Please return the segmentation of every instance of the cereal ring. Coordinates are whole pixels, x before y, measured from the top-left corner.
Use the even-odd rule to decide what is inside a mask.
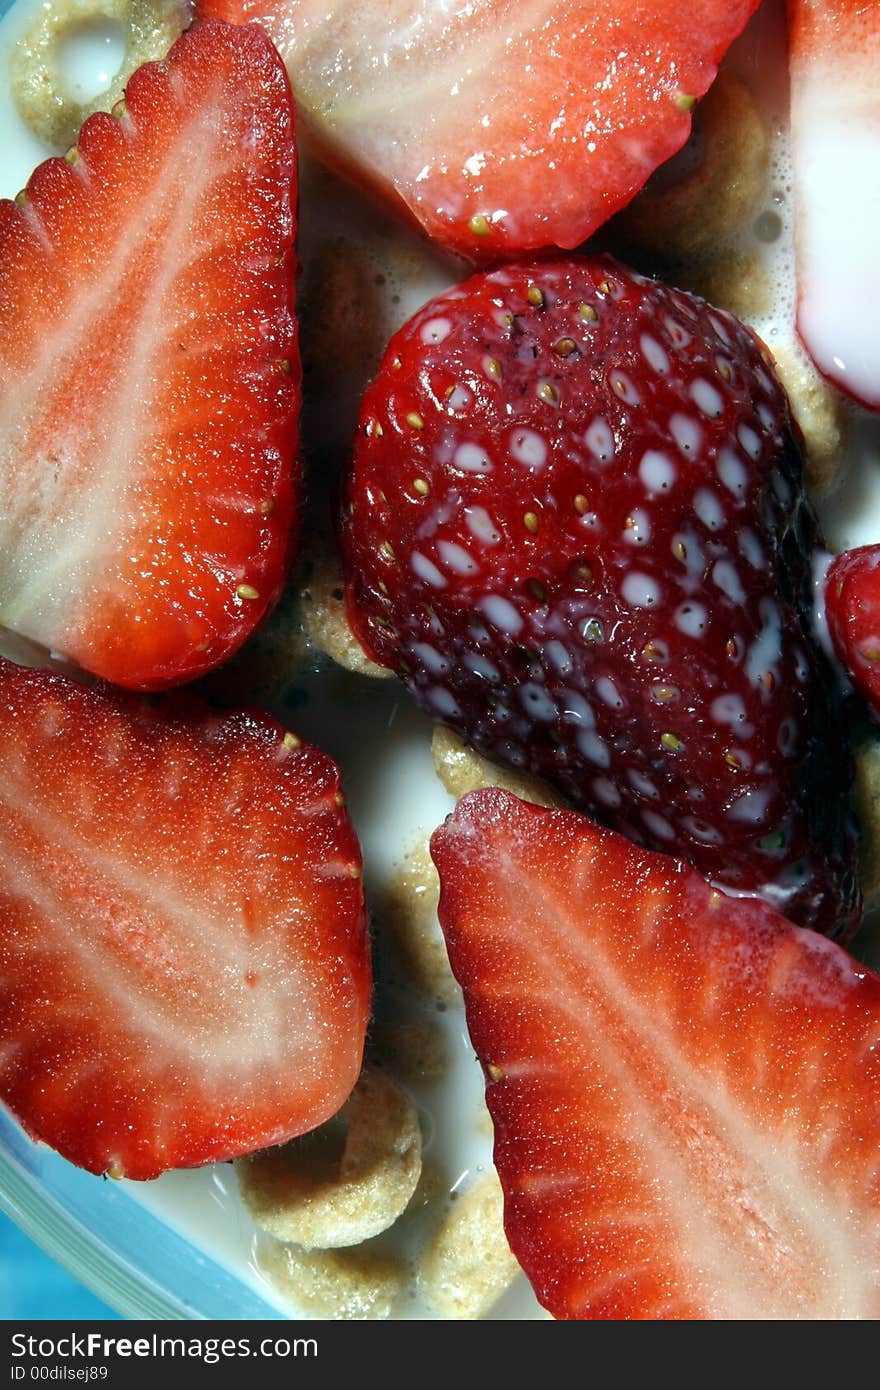
[[[41,139],[60,151],[74,144],[83,121],[97,110],[108,110],[122,97],[125,85],[135,69],[145,62],[163,58],[190,21],[190,9],[185,0],[48,0],[39,9],[36,19],[14,48],[9,62],[12,96],[22,121]],[[99,33],[105,26],[122,28],[124,39],[124,54],[120,66],[107,88],[92,99],[80,103],[64,81],[63,62],[65,44],[73,39]]]
[[[305,569],[308,577],[300,589],[300,612],[305,633],[316,648],[344,668],[356,674],[379,678],[393,677],[393,671],[370,660],[350,630],[345,614],[340,559],[332,544],[319,542],[312,546],[306,557]]]
[[[806,446],[806,481],[812,493],[821,495],[832,490],[840,478],[844,463],[847,425],[847,408],[840,394],[822,377],[805,351],[795,339],[791,345],[773,345],[776,373],[788,394],[794,416],[803,433]]]
[[[545,784],[528,774],[496,765],[473,750],[455,733],[444,725],[437,725],[434,729],[432,741],[432,753],[436,772],[447,791],[458,799],[470,791],[499,786],[526,801],[548,808],[564,807],[567,803]]]
[[[335,1120],[309,1135],[239,1162],[237,1166],[243,1199],[254,1220],[270,1235],[308,1250],[351,1247],[388,1229],[405,1210],[416,1188],[421,1170],[421,1132],[415,1107],[391,1079],[375,1069],[365,1068],[351,1097],[337,1119],[347,1126],[339,1155],[340,1126]]]
[[[681,154],[665,164],[614,222],[617,230],[630,243],[667,261],[689,260],[710,252],[719,242],[738,230],[749,216],[766,184],[770,145],[769,130],[745,83],[727,73],[720,74],[696,110],[692,137]]]
[[[372,1041],[378,1052],[387,1061],[395,1074],[410,1082],[437,1081],[448,1073],[449,1061],[446,1031],[437,1023],[430,1020],[404,1022],[376,1022],[372,1028]]]
[[[760,257],[724,246],[714,257],[684,267],[676,268],[675,278],[685,287],[714,304],[728,309],[741,319],[750,322],[768,313],[772,307],[772,285]]]
[[[459,1195],[423,1257],[419,1271],[419,1282],[426,1299],[445,1317],[460,1320],[474,1320],[486,1315],[520,1271],[508,1244],[503,1228],[503,1195],[497,1175],[494,1170]]]
[[[294,1245],[284,1245],[273,1241],[257,1253],[260,1270],[283,1296],[290,1299],[304,1315],[335,1320],[387,1320],[406,1283],[406,1268],[402,1263],[372,1250],[326,1250],[305,1251]]]
[[[377,927],[380,937],[389,938],[411,988],[446,1005],[461,1005],[462,997],[450,967],[444,939],[438,922],[439,880],[426,841],[408,854],[403,864],[396,869],[378,906]]]

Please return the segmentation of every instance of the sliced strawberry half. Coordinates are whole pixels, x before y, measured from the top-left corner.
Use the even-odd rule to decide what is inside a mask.
[[[296,170],[292,102],[285,70],[263,31],[211,22],[183,35],[164,63],[146,65],[131,78],[123,108],[87,120],[74,151],[40,165],[19,198],[0,207],[0,623],[120,684],[149,689],[184,681],[217,664],[247,636],[279,593],[298,512],[297,431],[299,371],[293,292]]]
[[[871,0],[789,0],[791,35],[791,115],[796,197],[796,228],[799,332],[819,369],[841,389],[873,409],[880,409],[880,348],[875,324],[880,313],[880,260],[877,255],[877,232],[880,210],[880,7]]]
[[[286,58],[302,118],[329,158],[409,211],[432,237],[467,256],[483,259],[526,248],[576,246],[634,195],[656,167],[683,145],[690,131],[690,108],[712,83],[720,57],[757,7],[757,0],[698,0],[686,7],[672,0],[634,7],[628,0],[544,0],[524,6],[519,0],[490,0],[479,5],[416,3],[375,4],[370,0],[201,0],[201,11],[237,21],[255,19],[264,24]]]
[[[455,972],[464,989],[470,1035],[486,1072],[486,1093],[495,1128],[495,1159],[505,1192],[505,1223],[512,1247],[545,1306],[559,1318],[855,1319],[880,1317],[880,982],[829,941],[793,926],[766,904],[725,898],[681,863],[641,850],[574,813],[529,807],[504,791],[472,793],[431,841],[442,884],[440,915]]]
[[[218,717],[189,697],[154,707],[131,697],[3,662],[0,666],[0,1096],[30,1132],[85,1169],[145,1180],[167,1169],[224,1160],[309,1130],[337,1112],[358,1076],[370,995],[370,975],[358,843],[343,807],[336,764],[262,715],[239,712]]]

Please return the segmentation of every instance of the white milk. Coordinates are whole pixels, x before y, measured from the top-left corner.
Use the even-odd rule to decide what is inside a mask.
[[[453,805],[432,771],[429,722],[415,710],[398,682],[359,683],[357,717],[351,713],[351,681],[340,675],[335,700],[327,680],[306,672],[298,682],[306,700],[291,717],[301,735],[324,746],[342,764],[349,803],[364,849],[368,892],[385,881],[417,841],[442,821]],[[422,242],[339,182],[304,168],[300,254],[306,268],[340,230],[364,247],[382,292],[382,341],[424,301],[461,275],[457,264],[425,248]],[[136,1199],[284,1311],[293,1311],[272,1292],[259,1271],[257,1232],[238,1199],[233,1169],[226,1164],[213,1169],[168,1174],[152,1184],[125,1184]],[[426,1155],[442,1165],[454,1190],[491,1164],[491,1145],[481,1124],[482,1083],[459,1008],[436,1013],[446,1030],[453,1065],[443,1083],[411,1088],[425,1119]],[[768,242],[749,227],[742,234],[749,246],[759,248],[775,285],[773,315],[755,325],[771,345],[792,340],[795,298],[792,247],[791,179],[785,134],[777,133],[768,212],[778,217],[778,236]],[[847,485],[838,498],[823,508],[831,545],[840,547],[880,537],[880,456],[876,425],[858,417]],[[0,195],[10,196],[23,187],[33,166],[48,153],[20,122],[10,98],[5,73],[9,49],[37,11],[41,0],[19,0],[0,24]],[[348,445],[365,376],[362,366],[335,380],[325,403],[319,391],[306,405],[313,434],[316,420],[330,420],[325,442],[342,457]],[[119,60],[119,34],[111,25],[69,50],[67,74],[69,85],[87,97],[105,85]],[[779,12],[771,7],[732,56],[746,76],[778,46]],[[523,1278],[500,1302],[495,1314],[513,1319],[543,1316]],[[774,119],[784,110],[784,84],[764,81],[760,86]],[[432,1316],[411,1290],[400,1304],[397,1316]]]

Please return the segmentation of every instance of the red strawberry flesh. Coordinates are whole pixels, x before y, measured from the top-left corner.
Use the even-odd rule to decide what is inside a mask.
[[[855,686],[871,705],[875,714],[880,718],[880,545],[858,547],[834,559],[830,565],[825,582],[825,599],[828,628],[838,656],[850,675]]]
[[[469,1032],[484,1069],[509,1241],[542,1302],[559,1319],[876,1319],[880,1314],[880,982],[828,940],[791,925],[766,903],[724,898],[683,864],[642,850],[571,812],[545,811],[493,789],[467,796],[431,843],[441,880],[440,916],[454,970],[464,990]]]
[[[694,0],[687,8],[669,0],[634,7],[629,0],[532,0],[481,0],[480,5],[329,0],[200,0],[200,12],[238,21],[256,19],[267,28],[287,62],[304,125],[328,158],[417,219],[431,237],[464,255],[481,259],[542,246],[574,247],[632,197],[658,165],[684,145],[690,130],[690,109],[713,81],[719,60],[757,6],[757,0]]]
[[[184,35],[163,63],[142,66],[129,81],[124,109],[87,120],[72,156],[42,163],[17,202],[0,201],[0,550],[0,622],[118,684],[151,689],[188,680],[215,665],[243,641],[279,594],[300,511],[297,448],[299,365],[293,295],[296,170],[292,100],[284,67],[262,30],[209,22]]]
[[[811,555],[819,541],[816,519],[802,492],[800,439],[764,349],[732,316],[625,270],[607,257],[513,266],[474,278],[426,306],[395,336],[364,402],[342,524],[350,622],[371,656],[399,672],[424,708],[462,733],[484,753],[544,777],[580,807],[647,845],[686,857],[706,876],[735,892],[761,892],[798,920],[830,932],[851,932],[857,915],[853,835],[846,803],[850,765],[829,666],[810,635]]]
[[[370,998],[370,970],[357,839],[341,803],[338,769],[328,757],[293,738],[267,716],[240,712],[216,716],[194,699],[178,697],[161,706],[4,662],[0,666],[0,764],[3,806],[0,871],[0,1096],[31,1133],[86,1169],[148,1179],[171,1167],[198,1166],[278,1143],[324,1122],[344,1103],[358,1075]]]

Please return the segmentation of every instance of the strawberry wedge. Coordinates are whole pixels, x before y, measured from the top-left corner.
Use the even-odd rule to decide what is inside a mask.
[[[431,843],[442,884],[440,916],[455,972],[464,989],[470,1035],[484,1068],[509,1240],[543,1304],[559,1319],[877,1319],[880,1313],[880,982],[829,941],[790,924],[766,904],[725,898],[678,861],[639,849],[572,812],[541,810],[497,789],[468,795]]]
[[[297,444],[299,365],[293,302],[296,163],[292,101],[284,68],[262,30],[210,23],[197,26],[177,42],[165,62],[138,69],[114,115],[99,114],[86,121],[75,149],[40,166],[19,198],[0,204],[0,624],[119,684],[148,689],[184,682],[215,665],[243,641],[280,592],[299,511]]]
[[[0,1096],[32,1135],[89,1171],[146,1180],[169,1168],[197,1166],[279,1143],[328,1119],[344,1103],[358,1076],[370,999],[370,971],[358,843],[343,806],[336,764],[264,716],[241,712],[215,716],[191,697],[174,697],[156,708],[128,695],[1,663],[0,672]]]
[[[690,108],[713,81],[719,60],[757,6],[758,0],[657,0],[649,6],[626,0],[485,0],[479,4],[438,4],[433,0],[399,0],[379,5],[373,0],[200,0],[201,12],[240,22],[255,18],[267,28],[286,60],[303,121],[329,159],[410,213],[432,238],[471,258],[485,259],[527,248],[576,246],[634,195],[657,166],[683,145],[690,131]]]
[[[796,198],[796,229],[799,333],[819,369],[842,390],[872,409],[880,409],[880,342],[875,326],[880,315],[880,261],[876,249],[880,211],[880,7],[875,0],[789,0],[791,63],[791,119]]]

